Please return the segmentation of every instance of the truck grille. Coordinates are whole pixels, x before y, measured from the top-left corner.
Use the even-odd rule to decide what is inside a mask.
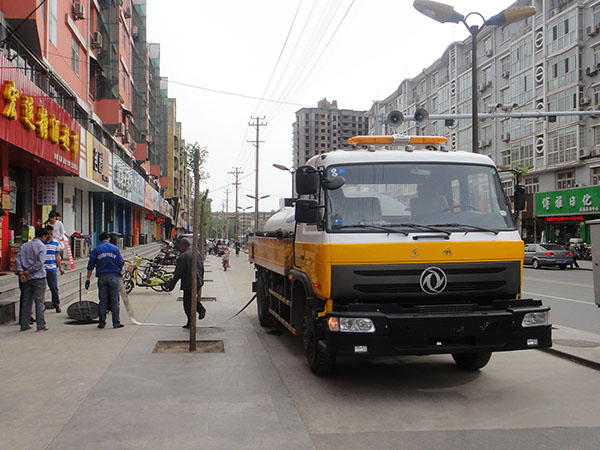
[[[514,298],[520,290],[520,261],[501,262],[432,264],[379,265],[367,266],[332,266],[332,298],[339,302],[345,300],[352,301],[357,300],[369,302],[397,302],[402,304],[453,303],[466,303],[474,301],[480,304],[486,304],[496,299],[505,298]],[[445,289],[436,294],[426,293],[422,288],[420,282],[423,271],[431,267],[437,267],[443,271],[446,277]]]

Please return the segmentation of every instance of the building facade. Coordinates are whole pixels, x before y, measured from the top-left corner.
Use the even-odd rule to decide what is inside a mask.
[[[318,102],[317,108],[304,108],[296,111],[296,120],[293,126],[294,157],[294,167],[299,167],[314,155],[330,151],[349,148],[348,139],[354,135],[367,134],[368,126],[368,120],[364,111],[358,111],[338,108],[337,101],[330,102],[325,99]]]
[[[0,82],[2,89],[0,125],[0,170],[2,177],[2,200],[0,269],[7,270],[15,247],[29,236],[31,227],[41,226],[51,209],[60,212],[68,235],[77,235],[78,242],[72,241],[76,255],[84,256],[86,244],[95,244],[100,231],[113,232],[120,246],[132,246],[165,236],[175,221],[173,204],[167,201],[161,179],[160,155],[167,150],[161,143],[168,133],[166,120],[167,90],[160,77],[159,51],[146,42],[146,0],[48,0],[37,9],[39,1],[23,0],[18,2],[5,2],[0,9]]]
[[[537,11],[535,16],[501,27],[484,27],[478,37],[478,111],[483,112],[556,111],[600,110],[600,2],[589,0],[535,0],[515,2],[516,5],[534,5]],[[589,230],[584,221],[599,217],[600,204],[588,204],[600,188],[600,118],[593,116],[560,116],[549,119],[479,119],[478,151],[492,158],[497,164],[527,170],[522,182],[530,195],[522,231],[523,238],[529,241],[544,239],[564,243],[571,237],[582,237],[589,242]],[[396,91],[383,100],[375,102],[368,113],[370,133],[398,133],[446,135],[451,150],[472,150],[471,120],[457,120],[448,128],[444,120],[428,121],[422,125],[409,120],[394,128],[384,120],[395,109],[410,117],[417,108],[424,108],[431,114],[471,113],[471,40],[470,36],[465,41],[452,43],[436,61],[415,78],[402,81]],[[514,178],[509,172],[503,175],[503,184],[508,195],[513,194]],[[574,195],[560,196],[560,190],[585,190]],[[565,205],[575,202],[568,209],[560,206],[563,199]]]

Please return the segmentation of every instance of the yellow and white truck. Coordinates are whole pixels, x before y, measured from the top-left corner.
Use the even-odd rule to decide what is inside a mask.
[[[441,144],[446,138],[394,136],[359,136],[349,139],[351,144],[372,146],[349,151],[340,150],[315,156],[296,171],[294,207],[285,208],[269,219],[262,230],[249,238],[249,258],[256,268],[255,290],[260,324],[267,328],[279,321],[293,333],[302,336],[309,366],[317,375],[331,372],[337,355],[365,355],[369,356],[450,354],[461,368],[477,371],[488,363],[492,352],[551,347],[550,309],[540,301],[520,298],[524,247],[516,227],[510,202],[503,190],[496,167],[488,156],[459,151],[447,151]],[[516,188],[516,209],[524,202],[521,189]],[[398,151],[374,146],[381,145],[402,146]]]

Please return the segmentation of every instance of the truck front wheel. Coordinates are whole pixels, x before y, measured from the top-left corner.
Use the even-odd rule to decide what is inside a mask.
[[[475,371],[480,369],[487,365],[491,357],[491,352],[482,352],[480,353],[453,353],[452,356],[455,362],[460,368],[471,371]]]
[[[335,364],[335,356],[328,355],[319,345],[315,318],[306,302],[305,301],[304,311],[305,311],[303,327],[303,342],[308,364],[312,372],[318,375],[324,375],[332,372]]]

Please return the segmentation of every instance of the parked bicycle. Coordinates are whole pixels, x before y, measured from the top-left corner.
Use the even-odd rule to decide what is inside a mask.
[[[173,279],[173,274],[165,272],[161,265],[152,260],[134,255],[134,262],[125,261],[122,276],[125,289],[128,295],[136,285],[140,287],[149,287],[154,290],[159,292],[164,291],[168,291],[168,283]],[[141,267],[142,260],[148,262],[147,266]]]

